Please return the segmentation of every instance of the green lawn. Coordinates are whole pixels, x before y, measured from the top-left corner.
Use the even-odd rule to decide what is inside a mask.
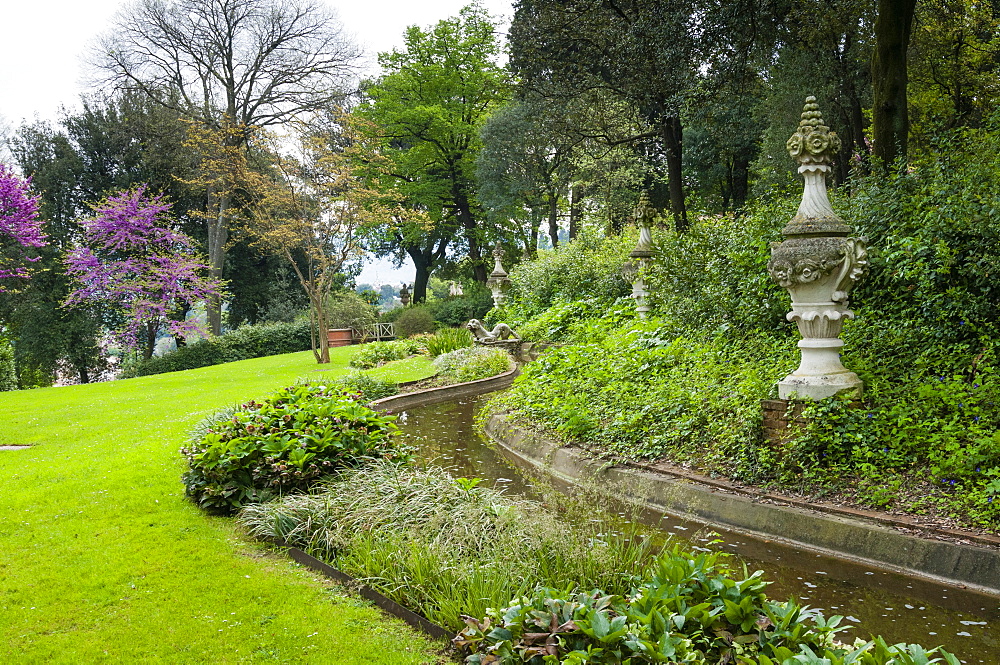
[[[311,662],[322,663],[435,663],[437,646],[410,629],[240,535],[230,519],[207,516],[185,499],[180,481],[183,465],[178,450],[190,427],[213,409],[263,395],[304,375],[337,376],[347,371],[347,361],[354,348],[331,349],[332,365],[316,366],[309,352],[242,361],[225,365],[101,384],[0,393],[0,445],[31,444],[33,448],[0,453],[0,663],[164,662],[169,663]],[[377,370],[401,382],[431,375],[430,361],[418,357]]]

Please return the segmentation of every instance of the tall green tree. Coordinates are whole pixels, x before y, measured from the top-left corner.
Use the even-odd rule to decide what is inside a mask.
[[[609,138],[608,143],[655,139],[652,144],[665,164],[669,189],[669,206],[678,229],[687,227],[685,195],[682,170],[683,160],[683,109],[689,92],[693,89],[698,65],[703,59],[702,22],[696,0],[583,0],[567,3],[556,0],[521,0],[517,6],[510,32],[511,66],[524,85],[548,97],[574,98],[590,92],[601,92],[623,101],[644,119],[649,128],[630,136]]]
[[[415,302],[426,298],[426,285],[435,262],[442,261],[451,244],[452,251],[460,245],[467,253],[473,277],[484,284],[489,274],[483,251],[490,238],[476,192],[475,161],[481,145],[479,129],[494,110],[505,100],[508,88],[507,72],[497,63],[502,49],[493,21],[481,6],[474,4],[463,8],[458,16],[441,21],[427,29],[412,25],[405,33],[404,47],[378,56],[384,74],[365,88],[365,101],[356,112],[370,122],[371,135],[391,164],[380,170],[379,187],[402,194],[405,206],[425,212],[432,226],[422,230],[418,224],[397,228],[402,244],[395,248],[408,254],[416,266]],[[455,229],[460,229],[460,238],[454,238]]]
[[[525,253],[532,256],[537,246],[539,226],[545,220],[552,247],[558,246],[560,203],[568,197],[573,176],[573,152],[582,139],[568,131],[566,114],[555,109],[538,95],[530,93],[499,110],[487,121],[482,130],[483,148],[477,158],[477,180],[482,203],[498,218],[507,219],[527,218],[521,228]]]
[[[866,0],[831,0],[823,3],[791,2],[776,28],[775,40],[771,46],[770,61],[759,67],[762,83],[759,94],[759,114],[765,122],[756,174],[763,188],[797,182],[792,162],[786,158],[785,144],[793,128],[797,125],[805,97],[812,94],[817,97],[827,120],[841,139],[841,150],[833,165],[833,182],[846,183],[853,167],[866,168],[870,161],[871,145],[869,130],[872,94],[870,64],[874,46],[875,6]]]
[[[958,127],[981,128],[994,109],[1000,90],[1000,12],[994,3],[974,0],[926,0],[918,4],[910,49],[908,98],[911,117],[910,138],[917,148],[928,149],[931,137],[937,132]]]

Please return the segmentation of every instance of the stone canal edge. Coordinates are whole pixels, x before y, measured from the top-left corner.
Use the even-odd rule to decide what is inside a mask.
[[[1000,537],[924,525],[910,518],[825,504],[774,494],[662,465],[649,465],[593,458],[584,451],[518,425],[507,414],[493,414],[486,420],[484,435],[509,454],[562,481],[600,491],[654,511],[700,522],[708,525],[885,570],[1000,597]],[[409,409],[476,396],[510,387],[519,372],[513,365],[509,371],[489,379],[401,394],[376,401],[376,409],[398,413]]]
[[[651,510],[842,559],[872,567],[968,589],[993,596],[1000,596],[1000,538],[952,529],[931,528],[898,516],[813,503],[777,495],[679,470],[669,470],[651,465],[615,462],[589,457],[586,452],[520,426],[507,414],[493,414],[485,421],[485,435],[504,450],[559,480],[598,491]]]

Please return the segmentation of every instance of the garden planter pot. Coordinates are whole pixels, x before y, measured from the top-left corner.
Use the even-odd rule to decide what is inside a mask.
[[[353,334],[352,329],[349,328],[345,329],[328,329],[328,347],[337,347],[349,345],[352,343]]]

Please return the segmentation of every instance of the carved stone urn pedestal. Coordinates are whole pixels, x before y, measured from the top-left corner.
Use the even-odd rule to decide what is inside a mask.
[[[502,260],[505,255],[504,251],[498,243],[492,253],[495,260],[495,266],[486,283],[487,287],[491,290],[495,308],[500,308],[506,299],[506,295],[512,286],[512,282],[502,265]]]
[[[856,374],[843,366],[840,355],[843,342],[839,337],[845,320],[854,316],[848,305],[848,296],[853,286],[867,270],[867,254],[864,240],[848,237],[852,229],[832,210],[827,193],[825,176],[830,170],[829,162],[840,147],[839,138],[825,126],[814,97],[808,97],[798,129],[787,143],[788,152],[800,165],[798,169],[805,181],[802,200],[796,215],[782,231],[786,239],[773,245],[768,270],[772,278],[790,293],[793,308],[786,317],[797,324],[802,340],[797,344],[802,354],[799,368],[778,383],[779,398],[783,400],[794,398],[820,400],[849,390],[860,396],[863,384]]]

